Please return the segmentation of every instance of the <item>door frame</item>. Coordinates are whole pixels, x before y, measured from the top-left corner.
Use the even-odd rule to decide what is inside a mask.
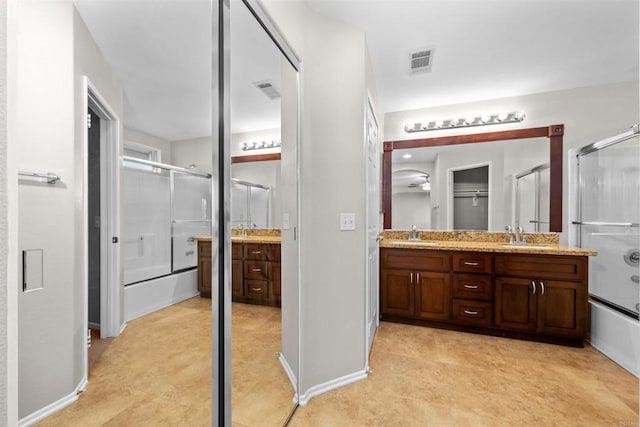
[[[100,319],[100,338],[118,336],[124,327],[120,320],[122,311],[121,260],[120,244],[109,243],[112,237],[119,238],[120,228],[120,171],[121,123],[118,116],[88,77],[83,75],[83,91],[82,122],[86,122],[86,113],[89,107],[97,114],[101,122],[100,144],[101,158],[101,206],[100,210],[101,220],[100,242],[101,252]],[[88,130],[86,126],[82,136],[84,153],[83,158],[83,265],[84,271],[83,276],[85,296],[88,296],[88,142]],[[88,330],[88,299],[84,298],[84,312],[85,330]],[[88,369],[88,357],[85,358],[85,373]],[[84,345],[84,353],[88,356],[88,347]]]
[[[457,166],[447,169],[446,195],[447,199],[447,230],[453,230],[454,214],[453,208],[454,206],[454,184],[453,180],[454,176],[454,172],[458,171],[478,168],[486,166],[488,167],[488,207],[487,214],[488,212],[487,230],[491,230],[492,212],[492,193],[491,189],[492,185],[492,160],[473,164]]]
[[[369,192],[365,192],[365,249],[365,351],[365,370],[369,372],[369,357],[373,341],[371,334],[369,321],[371,290],[371,282],[369,260],[369,235],[368,231],[371,224],[369,222]],[[378,141],[377,141],[380,158],[378,164],[379,171],[382,164],[382,156],[379,120],[376,114],[371,95],[368,91],[365,103],[364,143],[365,153],[364,159],[365,165],[365,188],[367,188],[369,183],[369,170],[367,150],[368,150],[368,116],[370,111],[375,125],[378,130]],[[380,231],[380,221],[382,213],[382,205],[381,194],[382,187],[381,183],[382,179],[382,175],[380,171],[378,178],[379,185],[378,186],[378,231]],[[379,324],[380,310],[380,299],[379,286],[380,280],[378,267],[378,288],[376,292],[377,315],[374,320],[376,328],[376,332]]]

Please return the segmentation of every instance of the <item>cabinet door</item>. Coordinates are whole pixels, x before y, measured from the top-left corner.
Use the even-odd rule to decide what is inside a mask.
[[[584,336],[584,332],[586,321],[586,313],[584,289],[584,284],[577,282],[571,282],[544,280],[537,281],[540,288],[538,292],[538,309],[537,318],[538,332],[548,335],[580,338]]]
[[[198,259],[198,291],[208,296],[211,294],[211,273],[211,259],[212,258],[200,255]]]
[[[242,259],[232,259],[232,297],[243,297],[243,263]]]
[[[414,310],[414,292],[413,281],[414,273],[409,271],[399,270],[381,270],[381,289],[381,314],[396,315],[398,316],[409,317],[413,316]]]
[[[423,319],[444,320],[449,320],[451,317],[451,286],[450,275],[445,273],[423,272],[416,272],[415,282],[416,316]]]
[[[269,280],[270,296],[274,301],[279,303],[281,299],[281,262],[268,262],[268,274]]]
[[[536,284],[535,295],[531,279],[511,278],[505,278],[501,277],[495,279],[495,319],[496,325],[500,328],[524,331],[536,331],[536,297],[539,290]]]

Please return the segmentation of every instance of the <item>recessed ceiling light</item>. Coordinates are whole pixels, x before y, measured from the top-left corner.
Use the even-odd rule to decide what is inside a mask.
[[[403,154],[402,158],[405,159],[409,159],[413,156],[409,153],[405,153],[407,154]]]

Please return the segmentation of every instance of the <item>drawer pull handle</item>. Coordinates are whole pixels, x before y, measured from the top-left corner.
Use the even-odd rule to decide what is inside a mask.
[[[252,254],[257,254],[255,255],[260,254],[261,254],[261,251],[251,251]]]
[[[468,315],[474,315],[474,316],[478,314],[478,312],[476,311],[468,310],[464,310],[464,313]]]
[[[468,266],[478,266],[479,264],[478,262],[474,262],[464,261],[464,264]]]
[[[259,268],[252,268],[251,271],[254,272],[260,272],[263,271]]]
[[[465,284],[464,283],[464,288],[469,289],[478,289],[478,285],[468,284],[469,283]]]
[[[263,291],[262,290],[262,288],[256,288],[252,287],[252,291],[257,292]]]
[[[536,286],[535,281],[532,280],[531,285],[532,283],[533,290],[532,294],[535,294],[536,292]]]

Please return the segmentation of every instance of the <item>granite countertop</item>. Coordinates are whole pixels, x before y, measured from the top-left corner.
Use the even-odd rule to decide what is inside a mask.
[[[275,244],[281,244],[281,234],[279,229],[246,229],[243,231],[234,227],[231,231],[231,239],[232,243],[252,243]],[[197,240],[202,241],[211,241],[211,237],[198,237]]]
[[[581,248],[563,246],[558,244],[558,235],[554,233],[525,233],[528,243],[524,245],[509,245],[510,234],[504,233],[476,232],[420,232],[421,241],[408,241],[409,231],[399,231],[387,230],[382,233],[381,248],[394,248],[424,250],[436,250],[482,252],[517,254],[532,254],[578,256],[596,256],[597,252]]]

